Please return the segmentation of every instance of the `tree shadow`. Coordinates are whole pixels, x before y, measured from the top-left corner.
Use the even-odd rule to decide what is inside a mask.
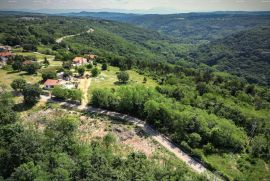
[[[22,112],[27,111],[31,109],[35,106],[35,104],[31,105],[28,105],[23,102],[21,103],[15,104],[13,108],[14,110],[14,111],[18,112]]]
[[[13,70],[14,71],[8,71],[7,74],[12,74],[19,73],[21,71],[17,71]]]
[[[117,81],[113,83],[115,84],[113,85],[127,85],[129,83],[127,82],[123,82]]]

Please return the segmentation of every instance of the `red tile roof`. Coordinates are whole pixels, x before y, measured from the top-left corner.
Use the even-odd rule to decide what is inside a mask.
[[[49,86],[54,86],[59,84],[59,81],[57,80],[51,79],[47,79],[45,83],[44,84],[44,85]]]
[[[87,63],[87,59],[82,57],[75,57],[73,60],[73,62],[82,64]]]
[[[12,56],[12,53],[10,52],[0,52],[0,57],[7,57]]]
[[[88,57],[91,59],[95,59],[97,56],[93,54],[89,54]]]

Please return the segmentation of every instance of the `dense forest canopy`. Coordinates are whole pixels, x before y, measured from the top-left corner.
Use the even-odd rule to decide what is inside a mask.
[[[163,15],[158,15],[154,14],[150,15],[145,15],[110,13],[92,13],[82,12],[80,13],[72,13],[62,14],[69,16],[78,16],[99,18],[106,19],[114,20],[128,23],[140,26],[144,28],[151,29],[165,34],[170,35],[177,39],[181,41],[188,42],[192,42],[209,41],[229,35],[238,31],[245,30],[270,23],[269,16],[270,18],[270,12],[224,12],[202,13],[186,13]]]
[[[249,82],[253,83],[257,83],[270,86],[270,25],[268,25],[237,33],[226,37],[222,39],[216,40],[207,45],[200,46],[198,50],[194,52],[194,56],[193,59],[199,62],[203,62],[211,66],[213,66],[222,71],[226,71],[234,74],[238,76],[246,78]]]

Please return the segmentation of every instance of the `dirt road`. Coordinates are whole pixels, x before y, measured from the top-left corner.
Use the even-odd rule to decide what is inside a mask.
[[[78,36],[83,33],[79,33],[77,34],[72,35],[68,35],[58,38],[57,40],[56,38],[56,43],[61,43],[64,39],[76,36]],[[94,31],[94,29],[90,28],[90,29],[85,32],[87,33],[93,33]]]
[[[170,139],[164,136],[155,130],[149,125],[144,121],[134,117],[116,112],[109,111],[98,108],[94,108],[89,106],[85,109],[85,111],[98,114],[105,115],[110,117],[119,119],[130,122],[131,123],[139,127],[153,139],[163,146],[164,147],[170,152],[172,153],[178,158],[184,162],[194,171],[200,174],[203,174],[210,180],[222,181],[223,180],[220,176],[213,173],[209,170],[202,164],[194,159],[175,145]]]
[[[93,79],[89,78],[86,78],[86,74],[90,74],[90,72],[85,72],[84,77],[84,78],[80,80],[79,87],[80,91],[81,90],[83,94],[83,96],[80,107],[78,108],[81,109],[85,109],[89,101],[88,98],[88,91],[91,84],[91,80]]]

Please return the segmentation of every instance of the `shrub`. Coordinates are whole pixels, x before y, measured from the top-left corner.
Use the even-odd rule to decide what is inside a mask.
[[[57,77],[56,72],[52,71],[47,71],[42,73],[42,77],[44,81],[48,79],[55,79]]]
[[[117,77],[119,81],[123,83],[127,83],[129,79],[129,74],[127,72],[123,71],[122,71],[118,73]]]
[[[94,67],[91,71],[91,73],[93,77],[97,77],[99,75],[100,71],[99,69],[95,67],[95,69]]]
[[[102,70],[107,70],[107,65],[108,64],[104,63],[102,65]]]

